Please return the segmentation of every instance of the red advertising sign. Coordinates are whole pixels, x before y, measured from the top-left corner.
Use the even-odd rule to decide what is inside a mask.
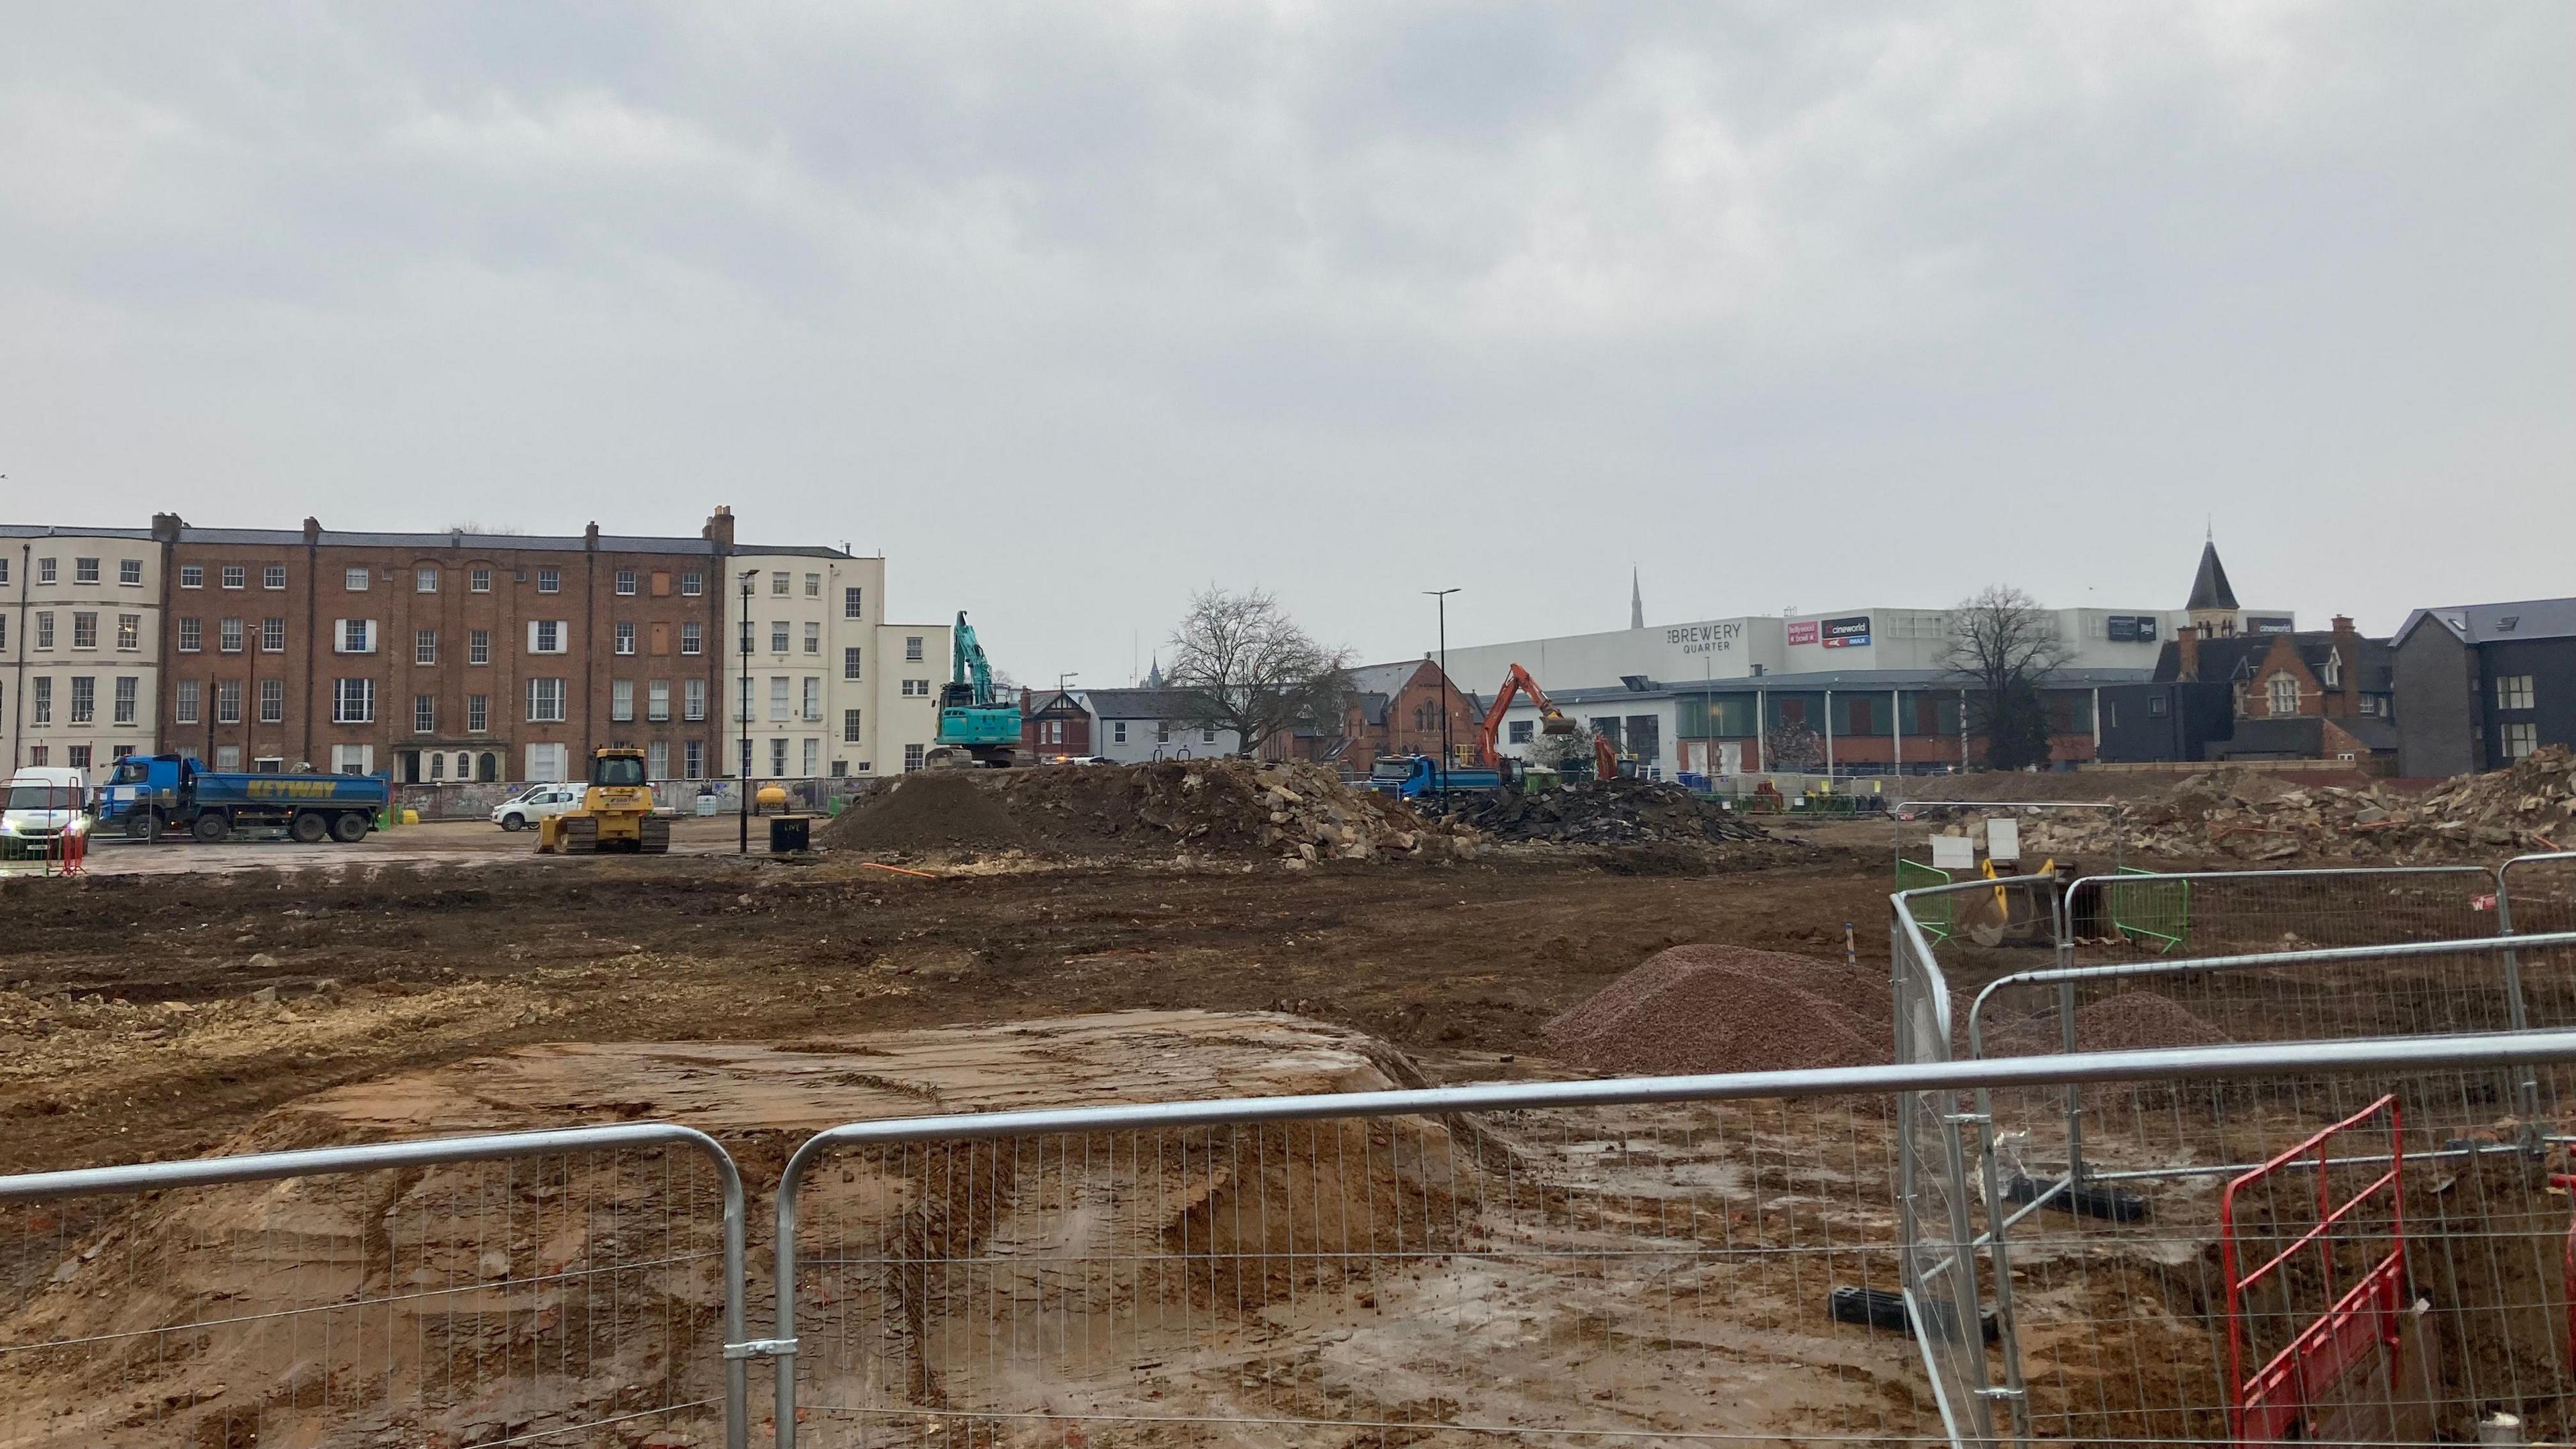
[[[1817,621],[1792,621],[1787,624],[1786,642],[1790,645],[1814,644],[1818,642],[1819,630]]]

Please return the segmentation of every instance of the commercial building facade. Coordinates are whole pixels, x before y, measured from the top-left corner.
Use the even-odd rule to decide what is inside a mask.
[[[1463,683],[1499,682],[1515,662],[1529,669],[1559,705],[1654,771],[1715,776],[1778,770],[1935,770],[1982,763],[1985,742],[1975,736],[1969,691],[1950,661],[1955,622],[1951,611],[1876,607],[1779,616],[1749,616],[1451,649],[1450,672]],[[2293,636],[2292,612],[2240,608],[2213,545],[2205,545],[2183,609],[2073,608],[2040,611],[2041,624],[2063,649],[2063,661],[2043,679],[2053,761],[2080,762],[2103,758],[2108,722],[2120,712],[2115,691],[2151,682],[2160,658],[2185,641]],[[1506,718],[1503,750],[1523,753],[1538,712],[1518,706]]]
[[[1648,774],[1666,779],[1683,772],[1715,777],[1767,772],[1872,773],[1944,771],[1983,763],[1986,743],[1973,733],[1969,694],[1947,671],[1886,671],[1771,675],[1713,683],[1666,684],[1643,680],[1609,689],[1551,690],[1552,701],[1581,728],[1603,736]],[[2082,762],[2098,758],[2101,691],[2131,681],[2134,673],[2069,669],[2044,680],[2052,760]],[[1505,714],[1497,750],[1524,759],[1540,739],[1538,709],[1518,700]]]
[[[0,655],[0,719],[8,765],[82,768],[93,785],[103,780],[116,758],[152,750],[159,699],[163,587],[162,546],[149,530],[0,525]]]
[[[1908,679],[1945,674],[1954,630],[1951,610],[1855,606],[1821,613],[1731,617],[1450,649],[1448,672],[1469,692],[1491,691],[1515,662],[1527,668],[1549,693],[1630,686],[1638,678],[1676,687],[1777,676]],[[2041,611],[2045,626],[2065,650],[2062,668],[2094,678],[2149,678],[2165,645],[2188,630],[2213,639],[2294,632],[2296,619],[2290,611],[2240,608],[2213,544],[2205,546],[2185,606],[2180,609],[2069,608]]]

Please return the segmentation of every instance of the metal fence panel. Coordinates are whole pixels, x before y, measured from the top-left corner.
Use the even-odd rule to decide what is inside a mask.
[[[2527,855],[2508,860],[2498,869],[2499,897],[2504,913],[2504,929],[2528,933],[2576,930],[2576,851]]]
[[[2514,1120],[2514,1094],[2526,1074],[2537,1078],[2543,1118],[2555,1123],[2570,1104],[2565,1063],[2537,1069],[2499,1061],[2487,1066],[2275,1073],[2254,1080],[2097,1083],[2086,1087],[2085,1175],[2078,1184],[2006,1139],[2001,1152],[2015,1343],[2034,1438],[2099,1442],[2228,1443],[2230,1406],[2251,1399],[2226,1369],[2232,1344],[2248,1369],[2277,1359],[2342,1301],[2362,1292],[2390,1241],[2394,1193],[2370,1199],[2364,1213],[2327,1222],[2320,1205],[2366,1197],[2365,1186],[2394,1169],[2390,1121],[2376,1139],[2335,1139],[2324,1170],[2305,1160],[2266,1176],[2260,1165],[2391,1095],[2402,1108],[2403,1245],[2400,1282],[2355,1308],[2344,1329],[2358,1334],[2388,1323],[2399,1338],[2385,1359],[2330,1358],[2332,1395],[2311,1391],[2291,1437],[2347,1443],[2470,1442],[2482,1419],[2500,1410],[2518,1415],[2531,1442],[2564,1442],[2571,1432],[2565,1261],[2570,1201],[2549,1182],[2559,1143],[2526,1138]],[[2323,1250],[2260,1282],[2232,1312],[2220,1221],[2229,1182],[2246,1181],[2233,1206],[2239,1274],[2320,1238]]]
[[[2074,962],[2129,960],[2137,954],[2226,955],[2495,935],[2500,929],[2494,906],[2496,872],[2486,865],[2148,873],[2120,870],[2085,877],[2069,886],[2066,931]]]
[[[723,1351],[742,1337],[742,1192],[732,1163],[712,1140],[684,1128],[639,1124],[152,1164],[0,1179],[0,1208],[15,1225],[11,1303],[0,1325],[0,1445],[365,1445],[633,1444],[655,1433],[743,1446],[743,1365]]]
[[[2164,1113],[2121,1122],[2105,1153],[2146,1213],[2116,1222],[2029,1205],[2035,1224],[1989,1272],[2019,1281],[2028,1375],[2014,1434],[2110,1443],[2226,1443],[2226,1293],[2217,1284],[2219,1175],[2314,1134],[2319,1102],[2375,1082],[2407,1101],[2407,1173],[2452,1167],[2408,1186],[2408,1270],[2438,1301],[2413,1313],[2413,1378],[2391,1378],[2383,1406],[2449,1432],[2507,1400],[2546,1418],[2566,1345],[2526,1327],[2565,1313],[2563,1279],[2524,1270],[2531,1247],[2563,1241],[2568,1213],[2520,1143],[2474,1153],[2415,1139],[2460,1132],[2476,1084],[2542,1062],[2554,1093],[2576,1056],[2576,1031],[2389,1042],[2320,1043],[1711,1077],[1517,1085],[926,1119],[833,1128],[798,1149],[781,1182],[777,1337],[796,1341],[778,1376],[780,1444],[1288,1442],[1614,1438],[1763,1442],[1983,1442],[1980,1422],[1945,1423],[1936,1396],[1892,1366],[1931,1344],[1939,1306],[1854,1292],[1906,1279],[1896,1214],[1886,1203],[1901,1098],[2066,1083],[2164,1091]],[[2246,1239],[2295,1228],[2294,1213],[2239,1201]],[[2011,1352],[2000,1342],[1977,1356],[2000,1372]]]
[[[1977,1278],[1977,1230],[1967,1176],[1968,1150],[1961,1137],[1968,1125],[1955,1092],[1901,1093],[1896,1101],[1899,1164],[1898,1227],[1905,1295],[1935,1401],[1953,1443],[1987,1443],[1994,1434]],[[1926,917],[1945,925],[1952,919],[1954,899],[1978,886],[1947,886],[1897,894],[1891,946],[1896,1062],[1905,1066],[1948,1061],[1952,1055],[1952,1005],[1948,987],[1935,955],[1935,943],[1948,940],[1948,932],[1927,926]],[[1998,1286],[2009,1293],[2008,1276]]]
[[[1724,1103],[1656,1103],[1063,1130],[851,1144],[802,1159],[786,1297],[797,1347],[778,1418],[793,1443],[1403,1442],[1432,1435],[1565,1442],[1577,1436],[1855,1441],[1949,1443],[1909,1335],[1867,1321],[1905,1302],[1890,1204],[1891,1122],[1883,1097]]]

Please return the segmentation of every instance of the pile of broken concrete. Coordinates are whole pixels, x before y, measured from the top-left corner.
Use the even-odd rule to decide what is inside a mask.
[[[1400,799],[1348,786],[1329,768],[1307,763],[1214,758],[1164,761],[1128,766],[1065,767],[997,772],[992,780],[1014,818],[1053,838],[1080,833],[1132,839],[1139,834],[1168,840],[1186,853],[1214,855],[1269,854],[1295,869],[1330,860],[1445,859],[1472,857],[1478,848],[1476,831],[1424,820]]]
[[[2025,845],[2047,855],[2080,855],[2113,852],[2176,859],[2224,857],[2264,863],[2310,858],[2392,863],[2482,860],[2515,853],[2576,848],[2576,756],[2554,745],[2536,752],[2507,770],[2456,777],[2414,796],[2380,783],[2358,788],[2293,785],[2257,771],[2225,768],[2187,776],[2162,798],[2125,806],[2114,812],[2038,813],[2024,823]]]
[[[1721,805],[1678,786],[1623,778],[1607,782],[1580,781],[1534,790],[1502,789],[1479,796],[1452,815],[1450,820],[1498,840],[1593,845],[1680,843],[1770,842],[1777,838]]]

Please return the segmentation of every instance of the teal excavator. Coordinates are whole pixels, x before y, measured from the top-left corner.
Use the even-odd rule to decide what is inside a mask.
[[[1015,763],[1022,734],[1022,712],[1018,704],[998,698],[989,661],[964,611],[958,613],[952,637],[952,680],[941,688],[936,743],[925,754],[924,763],[927,768],[1009,767]]]

